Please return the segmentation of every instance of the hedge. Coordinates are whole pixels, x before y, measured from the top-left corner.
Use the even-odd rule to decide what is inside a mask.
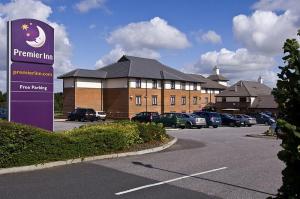
[[[57,133],[53,133],[40,129],[29,126],[4,121],[0,121],[0,168],[29,165],[76,158],[83,158],[89,156],[106,154],[128,149],[133,145],[155,141],[163,141],[168,137],[164,129],[161,125],[151,124],[141,124],[130,122],[122,122],[102,124],[92,125],[88,125],[68,131]]]

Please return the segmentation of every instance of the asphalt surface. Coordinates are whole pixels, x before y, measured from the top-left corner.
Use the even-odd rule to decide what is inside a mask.
[[[217,198],[240,199],[256,199],[265,198],[276,193],[281,184],[281,172],[283,165],[277,158],[276,154],[280,149],[280,141],[275,139],[255,138],[245,137],[246,134],[262,133],[268,128],[264,126],[255,126],[248,128],[233,128],[225,127],[214,129],[200,129],[169,131],[170,135],[180,138],[178,142],[170,148],[162,152],[137,156],[89,162],[37,171],[14,174],[0,175],[0,198],[28,198],[32,199],[39,198],[114,198],[132,198],[136,199],[147,198],[151,199],[170,198],[174,199],[191,198]]]

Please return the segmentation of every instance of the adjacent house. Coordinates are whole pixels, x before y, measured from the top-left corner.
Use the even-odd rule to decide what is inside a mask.
[[[201,76],[186,74],[165,65],[157,61],[158,60],[123,55],[117,62],[97,70],[76,69],[57,78],[63,79],[64,105],[63,109],[64,115],[78,107],[83,107],[106,111],[109,117],[114,118],[130,118],[137,113],[145,111],[153,111],[161,113],[170,112],[185,112],[189,113],[201,109],[207,104],[214,101],[214,95],[225,89],[225,87]]]
[[[213,74],[208,77],[208,79],[209,79],[218,83],[219,84],[220,84],[226,87],[228,86],[228,82],[229,80],[223,76],[221,75],[220,74],[220,68],[217,66],[216,65],[213,69]]]
[[[216,96],[216,103],[215,105],[218,111],[223,112],[234,112],[245,113],[254,112],[269,111],[276,114],[277,109],[277,105],[271,93],[272,89],[265,85],[261,77],[257,82],[253,81],[240,81],[233,85],[229,87],[221,93]]]

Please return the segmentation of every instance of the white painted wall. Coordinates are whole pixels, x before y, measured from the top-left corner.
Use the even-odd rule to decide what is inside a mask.
[[[180,90],[181,88],[181,82],[175,81],[175,89],[176,89]]]
[[[239,97],[226,97],[226,102],[239,102],[239,100],[240,102]]]
[[[216,94],[219,94],[220,93],[219,90],[214,90],[215,95]]]
[[[218,81],[218,83],[222,85],[227,87],[228,85],[227,81]]]
[[[79,88],[99,88],[103,87],[101,85],[101,80],[99,79],[82,78],[78,78],[76,82],[76,87]]]
[[[250,97],[250,104],[252,105],[256,97]]]
[[[63,85],[64,83],[64,88],[74,88],[74,78],[67,78],[62,80],[64,81]]]
[[[165,85],[165,89],[171,89],[171,81],[165,81],[164,85],[165,83],[164,87]]]
[[[201,89],[201,84],[199,83],[197,83],[197,90],[200,91]]]
[[[104,85],[103,83],[104,88],[127,88],[127,78],[120,78],[116,79],[108,79],[103,81]]]

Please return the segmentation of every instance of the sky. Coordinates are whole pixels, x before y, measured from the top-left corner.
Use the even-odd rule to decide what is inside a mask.
[[[297,31],[300,27],[300,0],[210,0],[125,0],[45,0],[41,1],[33,0],[0,0],[0,90],[6,91],[6,21],[21,18],[32,18],[42,20],[55,28],[55,59],[54,68],[56,76],[77,68],[96,69],[117,61],[123,54],[156,59],[164,64],[175,68],[184,72],[208,75],[212,73],[212,68],[217,64],[220,68],[221,74],[230,79],[230,85],[239,80],[257,80],[259,76],[263,77],[265,84],[274,87],[277,80],[278,66],[284,64],[281,60],[283,55],[282,47],[286,38],[296,38]],[[62,80],[55,79],[55,92],[62,91]]]

